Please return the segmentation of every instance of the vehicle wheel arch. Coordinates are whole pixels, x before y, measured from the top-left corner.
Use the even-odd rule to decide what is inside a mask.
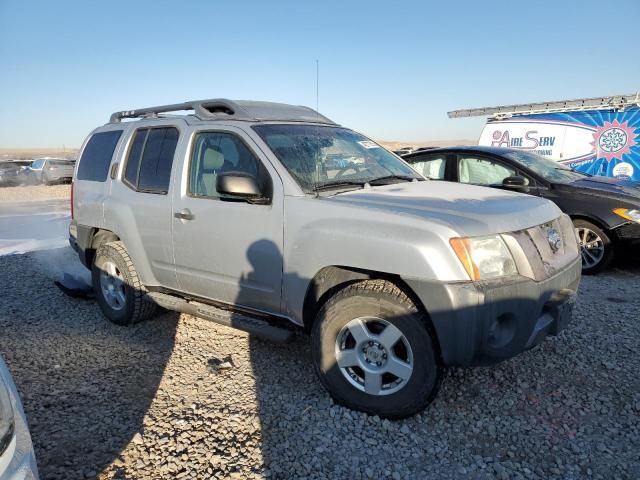
[[[106,243],[120,240],[120,236],[109,230],[98,228],[92,228],[89,235],[89,248],[86,249],[85,254],[86,265],[91,266],[94,260],[96,252],[100,246]]]
[[[572,221],[577,220],[582,220],[591,223],[601,229],[610,236],[613,241],[617,240],[617,237],[615,233],[615,229],[613,229],[609,226],[602,220],[598,218],[591,215],[585,214],[579,213],[581,214],[571,214],[569,215]]]
[[[303,323],[305,331],[310,332],[316,319],[317,314],[327,300],[340,290],[353,283],[368,280],[385,280],[397,286],[414,304],[424,315],[425,324],[432,337],[438,358],[442,359],[439,339],[426,307],[410,286],[398,275],[385,272],[374,271],[346,266],[332,265],[323,268],[316,273],[309,283],[303,305]]]

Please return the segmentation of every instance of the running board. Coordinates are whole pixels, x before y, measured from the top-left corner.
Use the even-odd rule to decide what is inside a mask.
[[[198,302],[188,301],[178,296],[157,292],[148,292],[147,297],[161,307],[170,310],[191,315],[202,319],[207,320],[232,328],[238,329],[260,338],[274,342],[281,343],[288,343],[294,340],[295,335],[293,331],[273,325],[264,320]]]

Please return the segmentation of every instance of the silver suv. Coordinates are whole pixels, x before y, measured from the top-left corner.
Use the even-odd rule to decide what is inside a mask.
[[[20,398],[15,384],[4,360],[0,356],[0,479],[11,480],[35,480],[39,479],[34,449]]]
[[[501,361],[539,344],[547,335],[555,335],[568,323],[582,267],[571,220],[548,200],[482,187],[429,181],[410,168],[408,164],[363,135],[340,126],[309,108],[275,103],[214,99],[113,113],[109,123],[92,131],[85,143],[74,175],[70,240],[85,265],[92,270],[93,284],[101,310],[114,323],[126,325],[152,317],[159,307],[190,314],[277,341],[290,341],[296,326],[310,333],[313,359],[320,380],[336,401],[349,407],[385,417],[400,418],[419,412],[436,396],[446,366],[470,366]],[[188,115],[167,115],[177,111],[193,111]]]
[[[74,173],[74,161],[65,159],[42,158],[32,162],[28,169],[29,174],[35,183],[42,183],[49,185],[56,183],[71,181]]]

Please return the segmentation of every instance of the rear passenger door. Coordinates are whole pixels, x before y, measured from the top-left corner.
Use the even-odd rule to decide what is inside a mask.
[[[174,251],[176,268],[180,289],[197,296],[272,313],[280,313],[282,275],[283,215],[283,185],[273,167],[261,158],[260,151],[250,137],[238,129],[222,126],[214,130],[204,130],[194,132],[179,182],[180,188],[174,188],[173,225]],[[227,197],[216,190],[217,175],[231,172],[249,175],[256,179],[263,194],[267,199],[262,205]]]
[[[416,171],[425,177],[434,180],[450,180],[451,175],[450,168],[450,163],[451,156],[446,154],[426,154],[422,155],[413,156],[407,160]]]
[[[113,165],[112,172],[111,192],[105,204],[105,222],[108,228],[121,238],[127,249],[139,274],[146,285],[176,288],[177,284],[173,259],[171,232],[172,226],[172,198],[170,194],[170,182],[176,149],[180,135],[180,126],[172,124],[163,124],[150,126],[140,126],[127,136],[128,144],[122,157],[123,165]]]
[[[481,155],[474,153],[464,154],[457,154],[457,162],[455,171],[457,182],[484,186],[501,185],[503,180],[508,177],[517,175],[517,170],[508,164],[493,157]]]

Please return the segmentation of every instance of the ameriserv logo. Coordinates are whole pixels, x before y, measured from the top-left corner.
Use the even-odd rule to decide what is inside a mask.
[[[495,130],[492,135],[491,147],[513,148],[517,148],[526,150],[530,150],[539,155],[550,156],[554,153],[552,149],[540,149],[540,147],[553,147],[556,142],[556,136],[539,136],[538,130],[530,130],[525,132],[523,136],[511,136],[509,130]]]

